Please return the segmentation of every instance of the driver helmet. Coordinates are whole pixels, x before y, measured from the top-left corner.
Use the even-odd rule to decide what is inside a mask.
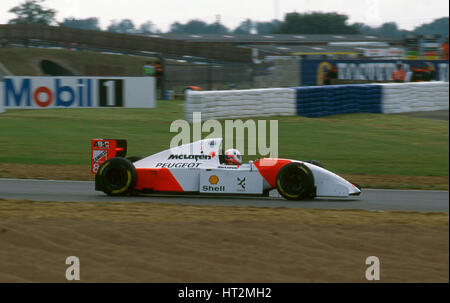
[[[242,157],[240,152],[236,149],[229,149],[225,151],[224,158],[226,164],[229,165],[241,165],[242,163]]]

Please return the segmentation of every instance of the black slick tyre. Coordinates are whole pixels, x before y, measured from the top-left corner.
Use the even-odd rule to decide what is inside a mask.
[[[294,162],[287,164],[280,169],[276,177],[276,187],[278,191],[285,199],[290,200],[300,200],[308,198],[313,198],[315,195],[314,177],[310,169],[306,165],[299,163]]]
[[[128,194],[132,192],[136,184],[137,176],[136,168],[134,166],[128,159],[121,157],[116,157],[106,161],[100,166],[95,178],[95,189],[100,190],[109,195],[115,196]]]

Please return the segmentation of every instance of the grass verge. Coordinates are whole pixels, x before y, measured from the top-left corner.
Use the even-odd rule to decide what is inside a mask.
[[[313,119],[301,117],[273,117],[263,120],[278,120],[279,136],[279,157],[303,160],[310,159],[320,160],[326,168],[341,175],[359,176],[365,186],[378,187],[382,184],[396,189],[398,183],[404,188],[437,188],[432,185],[439,179],[439,189],[448,189],[448,121],[414,118],[396,115],[362,114],[333,116]],[[0,162],[4,165],[64,165],[67,171],[89,165],[90,141],[93,137],[125,138],[128,140],[129,154],[145,156],[167,149],[174,134],[169,132],[171,123],[175,120],[183,118],[183,101],[158,101],[158,107],[154,109],[58,109],[36,110],[8,110],[0,116]],[[11,167],[0,171],[0,176],[16,177],[22,174]],[[48,178],[55,178],[49,169],[49,174],[41,177]],[[257,156],[246,156],[245,160],[253,159]]]
[[[142,67],[148,59],[144,57],[130,56],[124,56],[111,54],[107,54],[90,51],[80,51],[58,50],[34,48],[7,48],[5,49],[0,49],[0,60],[11,73],[15,75],[40,76],[44,76],[41,65],[41,60],[50,60],[70,70],[73,74],[78,75],[133,76],[141,76],[142,71]]]

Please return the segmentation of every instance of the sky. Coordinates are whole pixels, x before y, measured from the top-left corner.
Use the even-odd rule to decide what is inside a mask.
[[[151,21],[160,31],[167,32],[173,22],[185,23],[193,19],[199,19],[208,23],[214,23],[219,17],[221,23],[231,29],[236,28],[240,23],[248,18],[254,21],[270,21],[274,19],[282,20],[286,13],[295,12],[302,13],[314,11],[325,12],[335,12],[349,16],[349,23],[361,22],[373,26],[378,26],[386,22],[396,22],[401,29],[411,30],[424,23],[428,23],[440,17],[449,17],[449,0],[310,0],[153,0],[45,0],[42,5],[47,8],[51,8],[57,11],[56,18],[60,23],[65,18],[73,17],[79,19],[97,17],[103,30],[114,20],[131,19],[137,28],[144,22]],[[0,24],[5,24],[16,15],[7,12],[11,8],[25,2],[25,0],[0,0]]]

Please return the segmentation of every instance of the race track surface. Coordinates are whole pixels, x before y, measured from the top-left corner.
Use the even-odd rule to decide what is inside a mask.
[[[7,199],[21,199],[37,201],[82,202],[107,202],[116,201],[166,203],[194,205],[250,206],[257,207],[276,207],[330,209],[360,209],[381,211],[386,210],[418,211],[422,212],[449,211],[449,191],[392,190],[374,189],[363,189],[361,195],[347,199],[331,198],[318,198],[314,200],[298,201],[293,202],[285,200],[279,196],[276,190],[272,191],[270,197],[259,197],[187,195],[183,196],[163,195],[130,196],[124,197],[110,197],[100,192],[94,190],[94,182],[84,181],[62,181],[19,179],[0,179],[0,198]]]

